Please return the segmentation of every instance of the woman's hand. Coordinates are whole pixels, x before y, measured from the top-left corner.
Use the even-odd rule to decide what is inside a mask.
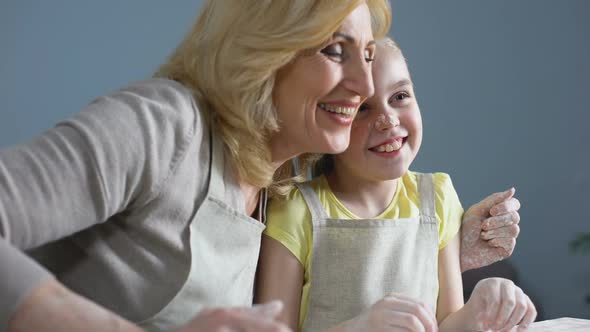
[[[274,320],[283,309],[282,301],[274,301],[265,304],[259,305],[249,308],[244,307],[224,308],[207,309],[202,311],[190,322],[175,331],[178,332],[194,332],[198,331],[217,332],[254,332],[258,331],[263,332],[287,332],[291,331],[287,326]]]
[[[376,303],[361,315],[344,323],[342,331],[351,332],[356,331],[379,332],[383,331],[392,332],[398,331],[411,332],[433,332],[438,331],[437,321],[433,309],[418,301],[403,295],[395,294],[391,294]]]
[[[139,332],[144,330],[131,322],[71,291],[54,279],[50,279],[43,282],[31,292],[14,314],[8,325],[8,332],[28,331],[112,331]],[[191,321],[175,331],[182,332],[202,331],[209,332],[231,332],[236,331],[251,332],[255,331],[268,332],[287,332],[291,330],[274,319],[281,311],[283,307],[282,302],[274,301],[266,304],[245,308],[224,308],[203,310]],[[0,330],[4,330],[1,325]]]
[[[501,278],[490,278],[484,279],[477,283],[468,302],[465,305],[465,310],[469,311],[469,317],[473,318],[472,322],[468,323],[470,329],[478,331],[490,330],[497,331],[510,331],[514,326],[519,325],[518,331],[525,330],[535,320],[537,313],[533,304],[527,295],[517,286],[512,281]]]
[[[518,225],[520,218],[518,211],[521,203],[513,197],[516,189],[512,188],[504,192],[495,193],[469,208],[464,214],[461,229],[461,272],[489,265],[510,256],[513,252],[520,229]]]

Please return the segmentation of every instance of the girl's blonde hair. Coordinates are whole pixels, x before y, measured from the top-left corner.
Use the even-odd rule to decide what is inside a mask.
[[[226,151],[239,178],[255,186],[264,187],[270,186],[271,192],[283,193],[296,172],[292,163],[285,163],[276,173],[271,161],[269,138],[272,132],[280,130],[272,99],[276,71],[291,61],[302,51],[317,47],[329,39],[349,14],[359,5],[366,1],[371,13],[373,32],[376,38],[384,36],[390,27],[391,11],[387,0],[209,0],[204,2],[202,10],[193,27],[166,63],[159,68],[156,75],[178,81],[193,90],[196,99],[205,115],[210,117],[219,130],[226,147]],[[307,167],[315,156],[303,156],[298,168]]]

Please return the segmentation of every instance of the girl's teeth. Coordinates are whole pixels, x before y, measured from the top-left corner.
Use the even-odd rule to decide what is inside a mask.
[[[377,151],[380,152],[390,152],[399,150],[401,148],[402,144],[400,141],[394,141],[394,142],[386,144],[381,145],[376,148]]]

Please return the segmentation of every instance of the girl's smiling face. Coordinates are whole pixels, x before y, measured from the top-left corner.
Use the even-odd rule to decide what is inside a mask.
[[[344,153],[334,156],[335,167],[340,176],[346,176],[348,182],[355,179],[373,181],[383,181],[399,178],[405,174],[418,152],[422,139],[422,124],[420,111],[414,93],[413,86],[405,60],[400,50],[391,45],[379,42],[376,59],[373,65],[373,75],[375,92],[373,96],[367,99],[360,108],[351,128],[351,141],[349,147]]]

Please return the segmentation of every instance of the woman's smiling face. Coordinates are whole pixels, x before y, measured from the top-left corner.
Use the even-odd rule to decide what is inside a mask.
[[[374,54],[375,45],[371,28],[371,17],[367,6],[364,2],[348,15],[329,41],[319,49],[300,55],[291,63],[278,72],[273,97],[279,121],[280,129],[271,139],[272,159],[278,161],[284,161],[302,153],[340,153],[347,148],[350,138],[350,127],[360,104],[374,92],[371,70],[371,64]]]

